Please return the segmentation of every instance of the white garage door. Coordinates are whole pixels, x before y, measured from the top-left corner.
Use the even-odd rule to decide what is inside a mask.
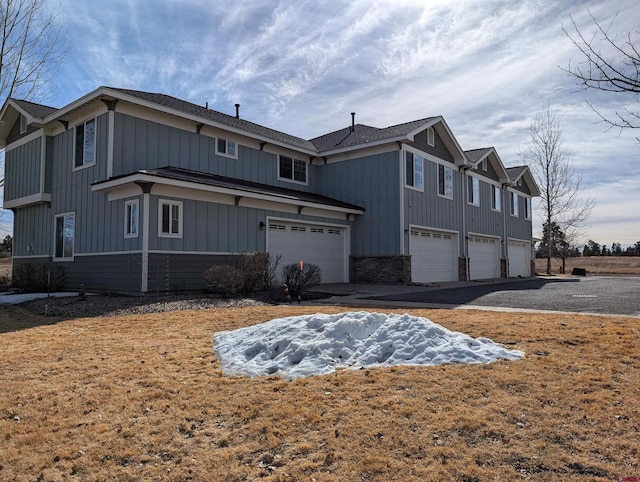
[[[412,281],[417,282],[457,281],[457,235],[449,233],[412,228],[410,238],[410,248],[412,272]]]
[[[268,224],[267,245],[267,251],[273,256],[282,256],[277,272],[280,277],[282,267],[289,264],[298,264],[301,260],[305,263],[316,264],[321,268],[322,283],[348,282],[347,248],[348,244],[348,229],[340,227],[270,220]]]
[[[531,267],[530,263],[531,257],[531,250],[530,243],[518,241],[509,241],[508,245],[509,263],[509,277],[531,277]]]
[[[482,237],[471,235],[469,237],[469,262],[470,280],[475,280],[500,278],[500,240],[495,238]]]

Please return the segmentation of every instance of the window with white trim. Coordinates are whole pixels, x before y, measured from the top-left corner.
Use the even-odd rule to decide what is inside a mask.
[[[501,211],[501,190],[499,186],[493,185],[492,186],[492,209],[495,211]]]
[[[179,201],[160,199],[159,202],[159,218],[158,235],[159,237],[182,238],[183,226],[183,203]]]
[[[307,184],[307,162],[302,160],[296,159],[288,156],[280,155],[278,165],[279,179],[284,180],[303,183]]]
[[[524,200],[525,202],[524,206],[525,214],[525,218],[527,219],[531,219],[531,199],[527,197],[525,197]]]
[[[232,158],[237,159],[237,147],[236,142],[228,140],[221,138],[217,138],[216,147],[216,154]]]
[[[406,186],[412,187],[416,189],[423,190],[424,177],[423,172],[424,166],[422,157],[407,151],[405,157],[405,174],[406,172],[405,180]]]
[[[510,214],[513,216],[518,216],[518,196],[515,192],[510,192]]]
[[[435,143],[435,135],[433,127],[428,127],[427,130],[427,143],[428,145],[433,147]]]
[[[451,199],[453,198],[453,172],[452,168],[439,164],[438,167],[438,195]]]
[[[133,238],[138,237],[138,200],[125,201],[125,229],[124,238]]]
[[[476,206],[480,206],[479,178],[468,176],[468,203]]]
[[[66,213],[66,214],[55,215],[55,248],[54,255],[55,259],[73,259],[74,255],[74,244],[75,222],[75,213]]]
[[[20,115],[20,134],[25,134],[27,131],[27,120],[26,116],[22,115]]]
[[[482,160],[482,169],[483,171],[487,171],[487,160],[486,158]]]
[[[95,164],[96,134],[96,120],[94,118],[75,126],[75,142],[74,165],[76,169],[88,166]]]

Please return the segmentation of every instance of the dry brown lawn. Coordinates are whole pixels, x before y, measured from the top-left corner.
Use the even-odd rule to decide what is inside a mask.
[[[412,314],[425,316],[451,329],[486,337],[526,352],[524,360],[486,365],[454,365],[343,370],[331,375],[286,381],[277,377],[249,378],[223,376],[211,346],[214,333],[294,314],[348,311],[343,307],[292,307],[243,308],[59,321],[37,317],[17,307],[0,307],[0,480],[166,480],[235,481],[263,479],[273,481],[374,481],[607,480],[640,477],[640,320],[636,318],[434,310],[411,310]]]
[[[4,276],[9,276],[11,273],[11,258],[0,258],[0,278]]]
[[[588,275],[606,274],[640,275],[640,257],[631,257],[627,256],[619,257],[606,256],[604,257],[588,257],[566,258],[566,274],[571,274],[573,267],[586,268]],[[536,259],[535,265],[536,267],[536,273],[545,273],[547,260],[545,259]],[[562,263],[562,259],[552,259],[552,273],[556,274],[561,272]]]

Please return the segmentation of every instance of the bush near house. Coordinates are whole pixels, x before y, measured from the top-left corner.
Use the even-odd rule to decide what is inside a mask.
[[[207,269],[204,274],[204,277],[208,285],[210,292],[221,295],[224,298],[235,296],[241,291],[243,285],[242,272],[234,266],[228,265],[214,265]]]
[[[35,265],[27,263],[17,267],[14,273],[13,282],[13,286],[28,292],[53,292],[62,291],[66,285],[66,269],[59,265],[50,263]]]
[[[291,264],[283,267],[283,280],[289,291],[289,295],[293,298],[297,298],[303,294],[309,289],[320,284],[321,280],[321,272],[319,266],[312,264],[305,264],[302,266],[298,264]]]

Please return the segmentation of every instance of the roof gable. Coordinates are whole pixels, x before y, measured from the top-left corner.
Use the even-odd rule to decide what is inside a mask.
[[[506,169],[510,179],[512,185],[517,185],[518,180],[522,179],[529,189],[531,196],[535,197],[540,196],[540,191],[536,182],[528,166],[516,166],[514,167],[510,167]]]
[[[465,151],[465,154],[471,165],[475,168],[477,167],[486,159],[490,164],[497,175],[500,183],[505,184],[510,182],[510,177],[494,147],[485,147],[487,148],[482,148]]]

